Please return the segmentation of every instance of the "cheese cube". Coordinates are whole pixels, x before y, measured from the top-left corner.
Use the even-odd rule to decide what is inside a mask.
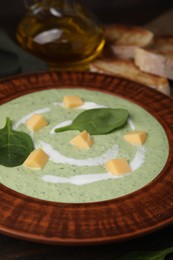
[[[126,159],[122,158],[116,158],[118,159],[113,159],[108,161],[106,164],[106,169],[114,175],[118,175],[117,176],[127,173],[130,173],[131,172],[131,168]]]
[[[147,138],[147,133],[144,131],[132,131],[124,135],[124,139],[131,144],[136,145],[143,145],[145,142]]]
[[[45,119],[41,114],[34,114],[34,116],[33,114],[29,120],[27,120],[26,125],[28,128],[34,131],[36,131],[46,126],[47,124],[48,126],[48,122]]]
[[[88,149],[93,144],[93,140],[89,133],[88,132],[84,130],[83,132],[82,132],[78,135],[72,139],[70,143],[77,147],[77,148],[82,149]]]
[[[38,149],[34,149],[36,150],[32,151],[24,162],[24,166],[31,168],[39,169],[43,169],[49,158],[49,156],[40,148]]]
[[[77,107],[83,105],[83,100],[78,96],[64,96],[63,100],[64,106],[68,108],[72,108]]]

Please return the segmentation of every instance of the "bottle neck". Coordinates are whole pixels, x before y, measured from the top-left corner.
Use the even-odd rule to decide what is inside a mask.
[[[80,0],[23,0],[24,5],[27,9],[28,8],[33,5],[37,4],[46,5],[59,5],[63,6],[61,5],[68,6],[73,5],[80,2],[78,1]]]
[[[80,1],[78,0],[42,0],[43,4],[51,6],[50,5],[57,7],[56,6],[61,8],[65,10],[72,9],[72,10],[76,8],[80,5]]]

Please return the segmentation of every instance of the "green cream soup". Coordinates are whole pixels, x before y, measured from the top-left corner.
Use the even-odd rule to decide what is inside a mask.
[[[120,197],[135,191],[152,181],[160,172],[165,165],[168,155],[168,143],[166,135],[162,127],[157,120],[146,111],[140,107],[124,99],[104,93],[79,89],[61,89],[57,90],[53,89],[29,94],[2,105],[0,108],[0,126],[3,127],[8,116],[12,120],[14,129],[26,132],[31,135],[36,148],[42,148],[49,156],[49,160],[42,170],[28,168],[23,165],[11,168],[0,166],[0,183],[12,189],[21,193],[32,197],[51,201],[71,203],[90,202],[102,201]],[[99,107],[120,108],[124,108],[128,110],[130,115],[128,121],[124,127],[106,135],[97,135],[93,136],[94,143],[90,149],[85,150],[81,150],[70,144],[71,139],[80,132],[73,130],[59,133],[55,133],[54,129],[63,125],[68,124],[80,113],[86,109],[99,108]],[[106,171],[105,164],[107,161],[116,157],[121,158],[126,158],[133,171],[120,177],[116,177]],[[144,145],[140,146],[128,144],[123,138],[123,135],[132,130],[142,130],[146,131],[148,135],[147,140]],[[43,114],[49,125],[36,132],[32,132],[26,127],[25,122],[35,113]],[[65,95],[78,95],[84,100],[84,104],[80,107],[71,109],[65,108],[62,104],[62,100]]]

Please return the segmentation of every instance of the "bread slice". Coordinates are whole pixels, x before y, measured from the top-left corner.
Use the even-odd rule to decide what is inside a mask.
[[[141,48],[137,48],[135,52],[135,64],[143,71],[151,73],[155,75],[157,75],[168,78],[173,80],[173,37],[171,36],[155,36],[154,39],[152,46],[148,49],[148,48],[145,49]]]
[[[173,80],[173,55],[167,54],[168,53],[163,53],[163,51],[159,51],[154,49],[149,49],[137,48],[135,52],[135,64],[139,67],[141,71],[147,72],[155,75],[168,78]]]
[[[167,95],[170,95],[170,88],[168,80],[166,78],[160,77],[145,73],[139,70],[137,66],[135,65],[133,61],[129,60],[110,60],[98,59],[93,62],[90,67],[90,70],[94,72],[104,73],[116,76],[119,76],[126,79],[151,87]]]
[[[155,36],[154,39],[152,46],[152,49],[154,49],[158,51],[160,53],[170,57],[173,57],[173,36]]]
[[[110,46],[114,54],[117,58],[124,59],[134,58],[135,51],[136,47],[144,47],[148,46],[152,43],[153,37],[153,33],[147,29],[135,26],[124,25],[118,24],[113,24],[105,27],[105,36],[107,40],[110,44]]]

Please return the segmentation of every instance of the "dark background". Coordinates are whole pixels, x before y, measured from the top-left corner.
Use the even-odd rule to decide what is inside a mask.
[[[143,24],[148,20],[150,20],[161,13],[172,5],[173,7],[173,1],[171,0],[137,0],[92,0],[82,0],[80,1],[86,5],[84,6],[86,6],[95,12],[100,18],[105,23],[119,22],[135,24],[138,20],[138,24]]]

